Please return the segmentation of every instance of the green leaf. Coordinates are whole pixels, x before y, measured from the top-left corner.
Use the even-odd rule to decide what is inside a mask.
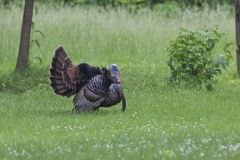
[[[211,50],[215,47],[215,40],[213,39],[208,39],[207,42],[207,48]]]
[[[39,44],[38,40],[33,40],[32,39],[31,44],[35,43],[38,47],[39,48],[40,48],[40,44]]]
[[[45,39],[45,36],[42,31],[41,31],[37,29],[33,32],[35,32],[41,34],[44,39]]]
[[[35,5],[34,7],[35,15],[39,14],[38,13],[38,9],[39,10],[38,6]]]
[[[33,20],[31,26],[32,30],[36,29],[35,28],[35,22]]]

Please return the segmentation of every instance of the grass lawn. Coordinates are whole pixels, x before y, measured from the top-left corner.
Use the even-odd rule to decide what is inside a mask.
[[[110,10],[106,11],[100,8],[81,8],[39,6],[39,12],[34,15],[35,29],[39,29],[45,34],[45,40],[39,33],[33,33],[32,39],[39,39],[40,47],[32,43],[30,61],[31,69],[24,73],[13,73],[17,57],[21,22],[22,9],[15,7],[8,9],[0,8],[0,137],[0,159],[104,159],[191,159],[236,159],[240,159],[240,82],[236,77],[236,68],[235,57],[228,69],[218,79],[216,90],[209,92],[204,90],[190,89],[179,87],[172,87],[167,85],[166,78],[170,74],[167,65],[168,56],[165,49],[169,41],[177,36],[180,27],[195,30],[205,26],[210,27],[218,26],[220,31],[225,32],[226,36],[220,43],[218,50],[222,49],[223,44],[235,42],[234,12],[223,6],[215,11],[208,10],[196,11],[190,10],[169,14],[159,11],[151,11],[144,9],[133,15],[123,9]],[[75,63],[87,62],[93,65],[104,66],[113,63],[117,63],[120,69],[127,102],[127,110],[122,114],[120,104],[114,107],[94,112],[75,114],[71,113],[72,106],[71,99],[56,96],[50,88],[48,80],[48,68],[54,50],[61,43]]]

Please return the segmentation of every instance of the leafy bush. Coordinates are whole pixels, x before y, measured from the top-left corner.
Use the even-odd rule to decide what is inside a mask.
[[[219,32],[217,29],[206,29],[206,28],[196,32],[191,31],[182,29],[179,35],[175,40],[171,42],[167,49],[170,57],[168,63],[169,69],[170,67],[171,73],[170,82],[176,83],[187,82],[187,84],[192,84],[200,86],[205,86],[209,90],[213,89],[213,86],[216,81],[215,76],[221,74],[223,70],[228,66],[231,59],[231,55],[230,48],[231,44],[226,44],[221,55],[217,54],[216,45],[220,40],[224,34]]]

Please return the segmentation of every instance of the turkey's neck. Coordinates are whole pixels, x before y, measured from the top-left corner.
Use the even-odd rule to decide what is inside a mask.
[[[102,74],[103,84],[104,85],[107,87],[109,87],[112,83],[108,78],[103,75]]]

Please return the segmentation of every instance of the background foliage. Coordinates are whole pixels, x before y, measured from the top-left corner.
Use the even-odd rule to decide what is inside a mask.
[[[180,4],[183,6],[195,5],[200,7],[206,4],[210,5],[211,6],[216,6],[216,5],[225,3],[229,4],[233,3],[233,0],[36,0],[37,2],[48,3],[56,3],[73,4],[87,4],[102,5],[106,6],[107,5],[117,6],[118,5],[144,5],[153,6],[157,4],[164,3],[170,3],[175,2]],[[0,0],[0,3],[6,5],[13,3],[20,5],[22,4],[23,0]]]

